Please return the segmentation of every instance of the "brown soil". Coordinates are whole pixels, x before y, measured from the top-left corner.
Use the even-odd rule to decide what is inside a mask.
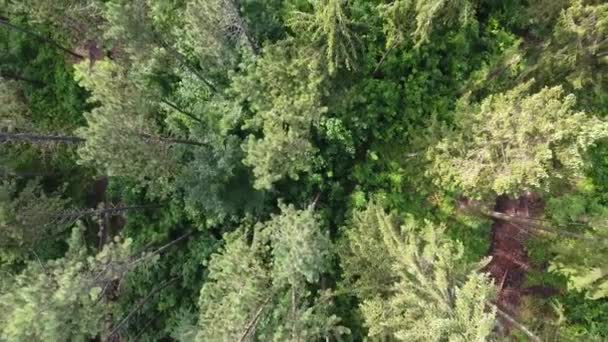
[[[520,222],[511,222],[495,219],[492,228],[492,239],[489,254],[493,259],[486,269],[494,279],[499,290],[496,304],[504,311],[516,318],[522,297],[526,295],[533,295],[541,297],[549,296],[555,294],[553,289],[538,287],[524,288],[526,274],[534,267],[531,263],[524,245],[525,240],[530,236],[530,227]],[[542,215],[544,208],[542,201],[539,197],[531,194],[513,200],[504,196],[497,197],[495,211],[519,218],[536,218]]]

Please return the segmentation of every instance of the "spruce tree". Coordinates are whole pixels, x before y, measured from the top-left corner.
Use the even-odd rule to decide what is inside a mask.
[[[438,226],[427,221],[420,223],[409,218],[400,226],[396,226],[394,218],[377,205],[372,204],[361,214],[370,217],[356,218],[356,225],[346,234],[347,251],[343,255],[345,271],[354,281],[355,292],[362,302],[360,308],[371,338],[392,338],[405,341],[485,341],[491,337],[495,324],[495,314],[490,302],[495,292],[494,285],[487,275],[477,271],[487,263],[468,263],[463,261],[463,247],[461,243],[450,240],[445,235],[445,225]],[[383,267],[383,261],[391,268],[385,276],[376,271],[377,276],[357,279],[355,275],[365,273],[371,267]],[[372,253],[377,253],[385,257],[381,262],[380,256]]]
[[[454,1],[446,0],[396,0],[386,4],[382,4],[378,6],[381,15],[384,19],[384,30],[387,37],[387,47],[391,48],[409,41],[413,41],[416,47],[428,42],[434,29],[446,23],[457,22],[464,25],[471,21],[474,16],[475,5],[473,1],[469,0],[458,0]]]

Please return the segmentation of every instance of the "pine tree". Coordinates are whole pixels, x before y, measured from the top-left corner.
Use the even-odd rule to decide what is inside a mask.
[[[229,340],[238,341],[245,333],[249,324],[256,324],[259,319],[256,313],[266,311],[272,295],[271,291],[272,287],[271,280],[260,255],[263,251],[264,246],[254,239],[252,245],[248,244],[246,237],[242,232],[237,232],[225,235],[225,246],[220,253],[213,255],[209,263],[209,280],[203,285],[199,302],[200,310],[198,341],[220,340]]]
[[[176,144],[198,146],[202,144],[184,139],[165,138],[159,135],[159,128],[152,119],[159,103],[152,98],[153,94],[146,94],[130,79],[127,70],[110,61],[98,61],[90,70],[88,63],[82,63],[77,66],[77,78],[81,84],[92,92],[90,101],[100,105],[84,115],[89,125],[78,130],[77,134],[87,141],[78,150],[81,163],[98,167],[106,171],[109,176],[128,176],[140,180],[144,184],[155,184],[159,186],[159,193],[166,191],[167,183],[177,172],[177,168],[171,147]]]
[[[3,313],[0,317],[0,336],[1,340],[22,341],[28,340],[40,341],[45,340],[60,341],[84,341],[98,336],[101,332],[103,318],[111,308],[108,302],[103,299],[110,284],[123,276],[124,272],[129,269],[130,241],[117,242],[106,245],[100,253],[94,257],[88,256],[82,242],[82,228],[75,228],[69,242],[70,249],[65,257],[44,263],[33,262],[21,273],[0,289],[0,309]]]
[[[564,79],[576,89],[592,85],[596,87],[606,87],[606,81],[601,70],[606,70],[608,51],[608,4],[591,4],[586,1],[578,0],[572,0],[568,8],[562,11],[555,26],[551,40],[541,55],[540,64],[549,79],[560,81]]]
[[[400,227],[395,225],[394,218],[384,212],[382,208],[373,203],[361,214],[357,214],[357,224],[347,233],[346,242],[350,251],[342,255],[345,271],[351,278],[374,266],[382,267],[378,256],[370,253],[380,252],[390,266],[390,275],[364,278],[354,281],[355,291],[362,301],[361,309],[370,337],[384,338],[390,336],[402,341],[485,341],[491,336],[495,323],[495,312],[489,305],[494,293],[494,287],[488,276],[477,271],[487,262],[472,264],[463,262],[463,245],[444,237],[445,226],[437,226],[427,221],[421,224],[410,218]],[[382,291],[391,278],[393,279],[386,291]],[[365,244],[380,244],[378,248]]]
[[[263,56],[249,67],[246,75],[237,77],[234,82],[233,91],[253,110],[253,117],[247,121],[245,127],[254,131],[261,130],[262,137],[252,134],[248,138],[243,147],[246,152],[244,163],[252,168],[256,179],[254,184],[257,189],[270,189],[275,182],[288,176],[293,179],[298,179],[300,174],[312,171],[311,160],[317,150],[310,140],[312,127],[327,110],[321,103],[321,86],[324,79],[320,71],[319,62],[314,56],[306,55],[306,51],[298,51],[292,42],[267,47],[264,51]]]
[[[331,314],[331,295],[327,291],[315,296],[308,290],[309,286],[318,282],[322,273],[328,270],[330,242],[326,234],[321,232],[318,220],[312,209],[297,210],[292,206],[281,205],[281,214],[272,217],[269,221],[255,225],[252,232],[240,230],[225,236],[226,245],[219,253],[212,256],[209,266],[209,281],[203,286],[199,303],[201,307],[197,341],[219,340],[247,341],[256,339],[282,341],[306,341],[328,336],[344,334],[346,330],[338,326],[338,318]]]
[[[206,70],[201,70],[200,66],[189,58],[183,51],[178,41],[181,41],[179,33],[183,33],[182,28],[185,24],[183,2],[169,2],[141,0],[113,0],[108,2],[104,8],[103,16],[108,24],[104,33],[105,38],[125,49],[127,54],[124,65],[129,65],[152,77],[158,77],[154,71],[187,73],[204,84],[212,91],[217,91],[216,86]]]
[[[570,184],[583,174],[585,152],[600,139],[608,136],[608,124],[595,117],[575,110],[575,95],[565,95],[561,87],[545,88],[536,93],[528,95],[532,83],[528,82],[504,93],[489,96],[479,104],[461,103],[456,114],[456,129],[445,132],[445,138],[427,151],[432,163],[429,174],[437,184],[474,198],[486,197],[492,199],[497,195],[505,194],[516,196],[527,191],[537,192],[549,191],[559,185]]]

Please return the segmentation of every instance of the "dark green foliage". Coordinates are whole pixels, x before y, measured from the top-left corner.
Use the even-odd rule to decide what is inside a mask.
[[[65,211],[68,201],[61,198],[59,194],[45,194],[40,184],[36,179],[20,187],[15,181],[3,181],[0,186],[0,265],[7,264],[29,259],[40,258],[47,259],[57,252],[57,242],[66,237],[62,234],[67,228],[61,217],[61,212]]]

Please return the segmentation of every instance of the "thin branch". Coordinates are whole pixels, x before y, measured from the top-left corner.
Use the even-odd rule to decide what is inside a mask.
[[[375,75],[377,73],[384,62],[386,58],[392,50],[396,45],[397,44],[393,43],[391,45],[385,52],[376,66],[372,73],[372,75]]]
[[[599,238],[592,237],[588,237],[581,234],[560,230],[556,230],[545,227],[539,222],[532,219],[527,218],[523,218],[502,213],[493,211],[484,211],[483,214],[491,218],[506,221],[512,224],[514,223],[518,223],[531,226],[525,228],[518,226],[521,229],[528,230],[534,230],[548,233],[552,234],[569,236],[569,237],[586,240],[593,241],[597,241]]]
[[[217,87],[210,81],[194,66],[189,62],[185,56],[176,50],[168,44],[157,34],[155,34],[155,39],[159,45],[167,51],[171,55],[181,64],[190,71],[198,78],[209,87],[212,91],[217,93],[218,91]]]
[[[108,336],[107,340],[111,340],[109,338],[116,334],[123,325],[127,323],[132,316],[138,311],[149,301],[152,296],[165,288],[174,282],[178,279],[178,277],[174,277],[158,286],[147,294],[135,307],[134,309],[130,311],[126,317],[122,320],[121,320],[119,324],[115,326]]]
[[[195,233],[195,231],[191,231],[187,233],[168,243],[153,251],[149,254],[145,254],[142,256],[132,261],[129,265],[130,266],[131,266],[151,257],[155,255],[157,255],[163,252],[167,249],[181,241],[187,238]]]
[[[270,294],[259,307],[255,315],[254,316],[247,325],[245,330],[244,332],[238,341],[241,342],[245,341],[245,340],[249,335],[256,325],[259,320],[264,309],[268,304],[271,301],[272,297]]]
[[[142,133],[138,135],[140,136],[146,140],[153,142],[172,144],[192,145],[195,146],[209,146],[209,144],[202,142],[195,141],[186,139],[180,139],[160,137],[145,133]]]
[[[161,100],[161,102],[165,104],[171,108],[188,117],[202,124],[204,124],[204,122],[199,118],[198,118],[193,114],[178,107],[178,106],[171,102],[165,99]]]
[[[0,77],[16,81],[21,81],[40,86],[46,86],[47,84],[43,81],[37,79],[33,79],[29,78],[19,75],[11,73],[4,72],[0,72]]]

